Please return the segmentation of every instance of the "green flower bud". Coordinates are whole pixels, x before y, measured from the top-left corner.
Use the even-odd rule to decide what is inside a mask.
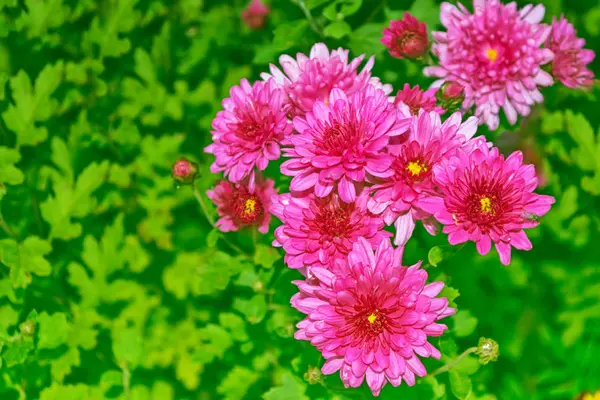
[[[25,336],[33,336],[35,332],[35,322],[31,320],[27,320],[22,323],[19,326],[21,333]]]
[[[481,337],[478,344],[477,350],[476,352],[480,359],[480,363],[484,365],[492,361],[497,361],[499,354],[499,346],[497,342],[492,339]]]
[[[323,376],[321,370],[317,367],[309,366],[307,371],[304,375],[304,380],[308,382],[308,383],[312,385],[313,384],[322,383]]]

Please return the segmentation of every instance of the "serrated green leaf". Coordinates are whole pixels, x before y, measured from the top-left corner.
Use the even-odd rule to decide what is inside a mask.
[[[352,29],[348,23],[344,21],[335,21],[326,26],[323,33],[327,36],[332,37],[336,39],[340,39],[351,33]]]
[[[468,399],[472,392],[472,383],[470,378],[466,375],[458,372],[454,370],[449,370],[449,378],[451,390],[454,395],[459,399]]]
[[[13,341],[5,342],[6,349],[3,351],[2,358],[6,367],[11,367],[15,365],[22,364],[24,363],[31,352],[34,348],[34,344],[31,338],[21,336]]]
[[[239,366],[235,366],[223,379],[217,388],[217,392],[221,394],[225,400],[240,400],[244,399],[250,387],[259,379],[260,375],[253,371],[247,368]]]
[[[129,328],[113,333],[113,352],[119,366],[126,366],[129,368],[135,368],[140,362],[143,355],[143,345],[142,338],[137,330],[133,328]]]
[[[265,268],[272,268],[273,266],[281,257],[280,253],[275,248],[268,246],[263,245],[258,243],[254,256],[254,262],[259,265]]]
[[[0,147],[0,184],[4,183],[11,185],[17,185],[23,183],[24,179],[24,175],[15,165],[20,159],[20,153],[16,150],[5,147]]]
[[[221,313],[219,316],[219,324],[230,332],[232,337],[236,340],[243,342],[249,339],[245,329],[246,325],[245,321],[237,315],[232,313]]]
[[[384,52],[385,48],[380,41],[384,25],[383,23],[368,23],[355,30],[350,34],[349,39],[350,48],[354,54],[358,55],[362,54],[373,55],[378,55]]]
[[[439,246],[435,246],[431,248],[428,254],[428,260],[431,265],[435,267],[445,260],[447,260],[454,256],[456,253],[462,249],[463,245],[454,246],[448,245],[441,245]]]
[[[18,30],[26,29],[29,38],[40,37],[46,34],[47,31],[57,28],[64,24],[69,14],[70,10],[68,6],[64,5],[62,0],[25,0],[26,10],[23,10],[20,16],[16,21],[16,25]]]
[[[257,294],[250,299],[235,298],[233,305],[233,308],[242,313],[251,324],[256,324],[262,321],[267,311],[267,306],[265,296],[261,294]]]
[[[71,328],[67,320],[66,314],[62,313],[57,313],[50,315],[48,313],[44,312],[38,316],[37,321],[39,325],[39,331],[38,338],[39,336],[38,348],[43,349],[54,349],[66,343]]]
[[[295,377],[290,373],[285,372],[281,377],[281,384],[272,388],[262,396],[264,400],[308,400],[309,398],[305,395],[306,389],[306,384]]]
[[[471,335],[474,331],[477,326],[478,322],[477,318],[472,315],[470,311],[466,310],[459,310],[455,315],[451,317],[454,322],[454,326],[453,333],[458,337],[465,337]]]
[[[34,236],[30,236],[20,244],[13,240],[9,239],[0,240],[0,262],[11,268],[11,280],[14,287],[26,287],[31,281],[32,274],[39,276],[46,276],[50,275],[52,269],[50,264],[45,258],[52,250],[51,245],[46,241]]]

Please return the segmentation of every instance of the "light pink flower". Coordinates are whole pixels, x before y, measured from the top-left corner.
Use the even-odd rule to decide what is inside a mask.
[[[267,16],[270,11],[268,7],[263,4],[261,0],[252,0],[248,5],[246,9],[243,10],[241,15],[242,19],[248,27],[255,30],[263,28],[266,21]]]
[[[205,152],[214,154],[216,158],[215,162],[211,165],[211,173],[222,172],[233,182],[238,183],[250,176],[251,185],[254,179],[254,167],[264,171],[270,161],[280,158],[280,144],[293,128],[286,115],[285,93],[272,81],[265,82],[257,81],[252,87],[246,79],[242,79],[240,86],[234,86],[230,92],[230,97],[223,100],[223,110],[218,113],[212,124],[213,128],[213,144],[206,147]]]
[[[458,148],[462,146],[473,137],[477,129],[477,118],[471,117],[463,123],[461,114],[457,112],[453,114],[442,123],[437,113],[421,111],[418,117],[411,118],[411,123],[407,139],[402,144],[388,147],[393,159],[390,168],[390,176],[369,189],[374,195],[368,199],[368,209],[375,214],[383,216],[386,224],[390,225],[395,222],[397,230],[396,245],[403,246],[408,238],[404,236],[408,232],[413,232],[415,220],[422,220],[430,233],[436,232],[436,225],[430,213],[423,211],[420,203],[432,196],[436,196],[435,185],[432,179],[432,171],[437,164],[451,156],[455,155]],[[408,217],[398,218],[408,213]]]
[[[308,316],[297,324],[296,340],[309,340],[323,355],[327,361],[322,368],[323,374],[332,374],[339,370],[341,379],[346,387],[359,387],[365,379],[374,396],[378,396],[382,388],[388,381],[394,386],[400,385],[403,379],[409,386],[415,385],[415,376],[423,377],[428,373],[418,357],[441,358],[440,352],[428,342],[428,337],[441,336],[448,327],[435,321],[454,314],[455,310],[449,307],[446,298],[436,298],[445,285],[440,281],[426,285],[427,272],[420,269],[420,262],[408,268],[401,265],[401,250],[391,248],[389,240],[384,240],[374,253],[370,243],[362,238],[354,246],[346,262],[339,260],[347,270],[347,274],[335,274],[319,266],[312,269],[316,278],[294,282],[301,291],[292,297],[292,306]]]
[[[281,173],[293,177],[290,186],[291,191],[298,192],[313,190],[317,197],[326,197],[336,188],[341,198],[346,203],[354,202],[363,183],[373,177],[386,177],[392,160],[391,156],[383,152],[391,137],[403,134],[409,119],[400,119],[401,113],[388,101],[388,97],[384,91],[370,86],[362,91],[349,96],[339,89],[335,89],[331,92],[328,103],[317,101],[312,112],[307,113],[305,117],[295,117],[294,126],[299,134],[289,135],[289,141],[294,147],[284,149],[284,156],[292,158],[281,165]]]
[[[408,58],[415,58],[424,56],[429,49],[429,42],[427,28],[426,24],[418,20],[408,12],[405,12],[402,19],[390,21],[390,25],[383,30],[383,36],[381,41],[389,50],[390,54],[394,57],[401,59],[405,57]]]
[[[571,88],[575,88],[592,85],[594,77],[594,73],[586,67],[595,57],[595,52],[591,50],[583,49],[586,40],[577,37],[575,28],[562,15],[559,21],[553,17],[552,32],[545,45],[545,47],[550,49],[554,54],[554,59],[552,63],[552,73],[558,80],[566,86]]]
[[[502,107],[509,122],[514,125],[518,115],[528,116],[534,103],[543,101],[543,97],[537,86],[550,86],[553,82],[552,76],[541,69],[541,65],[545,64],[552,60],[553,54],[549,49],[540,48],[550,33],[550,27],[540,23],[544,15],[544,7],[528,5],[519,10],[514,2],[505,5],[498,0],[474,0],[474,13],[472,14],[459,3],[458,7],[444,2],[441,7],[441,22],[446,28],[447,32],[433,32],[435,42],[432,49],[439,60],[439,66],[426,67],[424,71],[426,75],[442,78],[433,84],[438,87],[445,81],[453,81],[465,87],[464,110],[476,106],[475,115],[493,131],[499,126],[499,112]]]
[[[295,59],[287,55],[282,55],[279,59],[283,72],[273,64],[269,65],[271,74],[264,73],[260,76],[266,80],[274,78],[281,87],[285,88],[292,105],[291,114],[295,116],[303,116],[306,112],[311,111],[316,101],[328,101],[331,91],[336,88],[343,91],[349,96],[369,86],[374,86],[383,90],[388,94],[392,91],[391,85],[383,85],[378,78],[371,77],[371,72],[374,62],[374,57],[370,58],[359,74],[358,68],[364,58],[364,54],[348,62],[349,51],[341,48],[330,51],[324,43],[317,43],[312,47],[309,57],[299,52]]]
[[[255,186],[254,191],[249,190],[248,186],[244,184],[234,184],[225,180],[219,182],[213,190],[208,190],[207,195],[217,207],[218,214],[221,218],[216,223],[216,227],[223,232],[236,231],[245,226],[258,226],[258,230],[262,233],[267,233],[269,229],[269,225],[271,218],[269,211],[272,200],[276,198],[277,191],[274,188],[274,182],[271,178],[263,182],[259,181],[255,182]]]
[[[394,99],[394,104],[398,106],[403,103],[408,107],[412,115],[418,115],[421,108],[428,112],[430,111],[434,111],[440,114],[444,114],[445,110],[437,105],[436,93],[437,89],[433,88],[424,91],[417,85],[411,88],[409,84],[405,84],[402,90],[399,90]]]
[[[511,246],[521,250],[530,250],[532,245],[523,229],[535,227],[539,224],[539,217],[547,213],[555,201],[553,197],[533,193],[538,183],[534,165],[522,165],[523,157],[520,151],[513,152],[506,160],[499,152],[497,148],[488,149],[487,145],[482,144],[472,152],[462,152],[434,167],[433,178],[440,191],[440,197],[432,197],[420,202],[420,206],[426,211],[434,215],[437,220],[444,225],[443,232],[448,234],[449,244],[456,245],[470,240],[475,242],[478,252],[483,255],[490,251],[492,242],[494,242],[502,263],[508,266],[511,258]]]
[[[356,202],[348,204],[341,202],[336,194],[320,199],[311,194],[303,197],[295,197],[289,194],[283,194],[273,199],[271,212],[283,222],[282,226],[276,228],[274,246],[283,247],[286,253],[284,260],[290,268],[298,269],[306,275],[305,267],[318,266],[328,268],[333,268],[335,260],[346,257],[359,237],[364,237],[373,247],[378,245],[384,240],[388,240],[392,233],[383,231],[384,225],[382,218],[374,216]]]

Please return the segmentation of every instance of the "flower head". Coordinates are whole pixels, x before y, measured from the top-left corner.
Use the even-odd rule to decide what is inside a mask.
[[[552,60],[553,54],[549,49],[540,48],[550,33],[550,27],[540,23],[544,15],[544,7],[528,5],[518,11],[514,2],[505,5],[498,0],[474,0],[475,8],[473,15],[459,3],[458,7],[444,2],[441,9],[441,21],[448,31],[432,33],[435,41],[432,50],[439,58],[439,66],[425,67],[425,75],[442,78],[433,85],[439,85],[445,81],[453,81],[465,87],[465,97],[463,108],[468,109],[475,105],[475,115],[480,118],[480,123],[486,123],[491,130],[495,130],[499,124],[499,109],[503,109],[510,123],[515,123],[518,115],[528,116],[533,104],[544,99],[537,86],[550,86],[553,81],[551,76],[539,67]]]
[[[388,381],[394,386],[400,385],[403,379],[410,386],[415,385],[415,376],[425,376],[427,372],[418,356],[440,358],[440,352],[426,340],[431,336],[440,336],[448,327],[435,321],[453,314],[455,310],[449,307],[446,298],[436,298],[444,286],[443,282],[436,282],[426,285],[427,272],[419,269],[420,263],[407,267],[401,266],[401,250],[392,248],[388,239],[383,241],[374,253],[370,243],[361,238],[354,246],[347,259],[338,261],[345,267],[346,274],[335,274],[323,268],[313,268],[315,278],[294,282],[301,291],[292,297],[292,306],[308,316],[297,325],[296,339],[310,341],[323,355],[327,361],[322,368],[323,374],[332,374],[339,370],[341,379],[346,387],[359,387],[365,379],[375,397]]]
[[[383,152],[391,137],[403,134],[408,120],[400,120],[401,113],[389,102],[385,92],[370,86],[351,96],[338,89],[332,91],[327,103],[318,100],[311,112],[304,117],[295,117],[294,126],[299,134],[289,135],[289,141],[294,147],[285,149],[285,156],[292,158],[282,164],[281,173],[293,177],[289,188],[296,192],[314,190],[316,197],[326,197],[336,188],[342,201],[349,203],[355,200],[363,182],[367,181],[372,177],[386,177],[392,160],[391,156]]]
[[[263,28],[266,20],[266,18],[270,11],[268,7],[263,4],[261,0],[252,0],[244,10],[243,10],[241,15],[242,19],[248,27],[255,30]]]
[[[554,59],[552,63],[552,72],[555,77],[567,87],[574,88],[589,86],[593,83],[594,73],[586,67],[595,57],[595,52],[591,50],[583,49],[586,40],[577,37],[575,28],[562,15],[559,21],[553,17],[552,30],[551,35],[544,46],[554,52]]]
[[[394,57],[399,58],[416,58],[424,56],[429,49],[429,42],[426,24],[418,20],[408,12],[406,12],[401,20],[394,20],[390,21],[390,26],[384,29],[381,41],[389,50],[390,54]]]
[[[276,197],[276,191],[274,188],[274,182],[271,178],[263,182],[257,182],[252,192],[247,185],[241,184],[234,184],[228,181],[224,180],[218,183],[214,189],[207,191],[207,195],[214,203],[217,207],[217,212],[221,218],[216,222],[216,226],[223,232],[236,231],[245,226],[258,226],[258,230],[262,233],[267,233],[269,229],[269,225],[271,218],[269,211],[272,199]]]
[[[267,82],[258,81],[251,85],[246,79],[242,79],[240,86],[234,86],[230,92],[230,97],[223,100],[223,110],[219,112],[213,122],[213,143],[206,148],[205,152],[214,154],[216,158],[210,169],[214,173],[224,171],[225,177],[236,183],[240,182],[248,176],[253,183],[255,167],[262,171],[266,168],[270,160],[277,160],[280,156],[280,144],[293,129],[286,115],[285,93],[272,80]]]
[[[547,213],[555,201],[553,197],[534,193],[537,183],[535,168],[531,165],[523,165],[523,156],[521,152],[514,152],[506,159],[499,152],[497,148],[490,149],[483,143],[471,152],[464,151],[435,167],[433,173],[434,181],[440,191],[440,197],[431,197],[419,204],[422,208],[434,215],[437,220],[444,225],[443,232],[449,234],[448,239],[450,244],[455,245],[470,240],[475,242],[478,252],[483,255],[489,252],[493,241],[500,256],[500,261],[505,265],[510,264],[512,246],[520,250],[529,250],[533,247],[523,229],[539,225],[539,217]]]
[[[398,91],[394,99],[394,104],[398,106],[403,103],[407,106],[412,115],[418,115],[421,108],[428,112],[430,111],[434,111],[440,114],[444,114],[444,109],[438,106],[436,102],[436,93],[437,89],[434,88],[424,91],[417,85],[411,88],[409,84],[405,84],[402,90]]]
[[[465,97],[464,96],[464,87],[456,82],[446,81],[440,88],[436,93],[436,97],[440,104],[443,109],[447,111],[452,112],[456,111],[460,109]]]
[[[271,212],[282,221],[283,225],[275,229],[275,239],[274,245],[283,247],[286,254],[284,260],[290,268],[298,269],[305,274],[306,267],[317,266],[332,269],[337,259],[346,257],[359,237],[365,238],[373,247],[378,245],[384,240],[388,240],[391,234],[383,230],[384,226],[383,220],[379,217],[374,216],[356,202],[348,204],[341,202],[337,194],[332,194],[324,198],[319,198],[311,194],[304,197],[295,197],[289,194],[282,194],[272,201]]]
[[[173,179],[178,183],[183,184],[191,184],[196,178],[198,174],[198,166],[196,163],[192,162],[185,158],[181,158],[173,165],[172,172]]]
[[[497,361],[499,356],[499,345],[495,340],[483,337],[481,337],[479,341],[476,353],[479,357],[481,364],[485,365],[491,362]]]
[[[279,60],[283,71],[271,64],[270,69],[271,74],[265,73],[261,75],[265,80],[274,78],[280,86],[284,88],[292,105],[291,114],[295,116],[303,116],[306,112],[311,111],[315,102],[320,101],[327,102],[333,89],[338,89],[350,96],[368,86],[374,86],[384,90],[388,95],[392,90],[391,85],[382,85],[378,78],[371,77],[371,72],[374,62],[374,57],[370,58],[360,73],[357,69],[365,57],[362,55],[348,62],[349,51],[341,48],[330,51],[324,43],[317,43],[312,47],[309,57],[298,52],[296,60],[288,55],[282,55]]]
[[[369,189],[374,195],[368,199],[368,209],[375,214],[384,216],[384,221],[389,225],[397,221],[397,230],[396,245],[403,245],[407,239],[402,237],[403,233],[414,228],[414,221],[423,220],[430,232],[434,232],[436,227],[430,213],[424,212],[420,203],[435,195],[435,187],[432,177],[433,168],[442,161],[455,154],[458,148],[462,146],[473,137],[477,128],[477,119],[473,116],[463,123],[461,113],[454,113],[442,123],[437,113],[421,111],[418,117],[412,117],[407,139],[399,145],[389,146],[389,151],[393,158],[389,168],[389,176]],[[411,216],[404,219],[397,218],[410,212]]]

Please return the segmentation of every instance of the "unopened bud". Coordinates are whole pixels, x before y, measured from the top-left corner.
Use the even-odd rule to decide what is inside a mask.
[[[321,370],[317,367],[309,366],[307,371],[304,375],[304,380],[308,382],[308,383],[312,385],[313,384],[321,383],[322,381],[323,376]]]
[[[390,54],[394,57],[399,58],[415,58],[419,59],[426,55],[429,50],[429,44],[428,33],[426,24],[420,21],[409,13],[406,12],[401,20],[392,20],[387,28],[384,29],[381,41],[389,50]]]
[[[439,102],[444,109],[451,113],[459,109],[464,101],[464,87],[456,82],[445,82],[441,87],[436,93],[436,96]]]
[[[198,173],[198,165],[184,158],[180,158],[173,166],[172,173],[173,179],[177,182],[181,184],[191,184],[195,180]]]
[[[31,320],[27,320],[22,323],[19,326],[21,333],[25,336],[33,336],[35,332],[35,322]]]
[[[497,360],[499,356],[499,346],[497,342],[492,339],[481,337],[479,341],[476,353],[479,357],[480,363],[484,365]]]
[[[266,19],[270,11],[269,8],[262,3],[261,0],[252,0],[246,9],[241,14],[242,19],[249,28],[255,30],[261,29],[265,26]]]

